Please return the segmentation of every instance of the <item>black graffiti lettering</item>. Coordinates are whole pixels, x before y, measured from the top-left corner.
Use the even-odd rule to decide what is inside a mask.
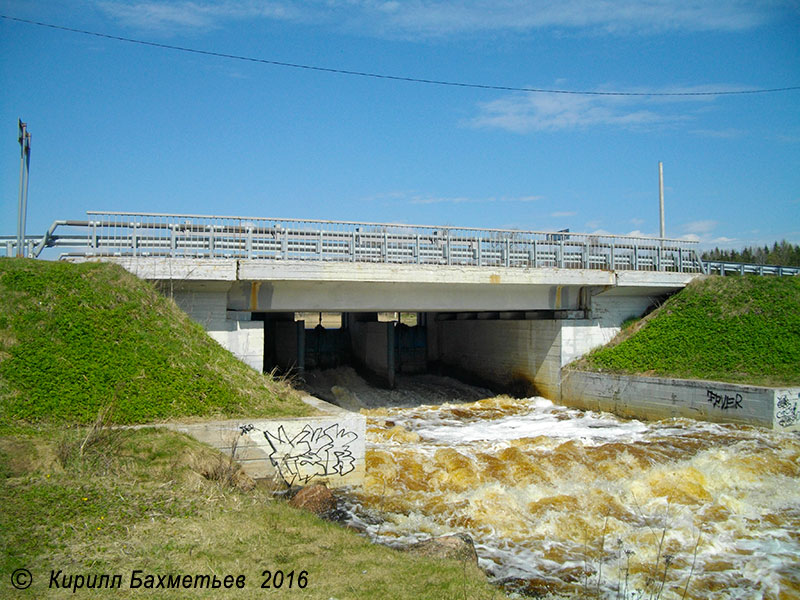
[[[735,395],[719,394],[712,390],[707,389],[707,401],[715,408],[719,408],[720,410],[741,409],[743,398],[741,394],[737,393]]]
[[[350,445],[359,438],[356,433],[345,429],[336,423],[326,428],[321,427],[313,428],[307,424],[295,437],[290,437],[280,425],[276,434],[268,431],[262,432],[272,449],[269,458],[283,480],[290,485],[298,482],[304,485],[313,478],[336,475],[343,476],[355,470],[355,457],[352,453]],[[256,429],[249,429],[246,433],[242,427],[242,435]]]
[[[800,412],[798,409],[798,402],[794,402],[790,399],[788,394],[784,394],[778,398],[776,405],[776,420],[781,427],[789,427],[795,425],[800,419]],[[798,398],[800,401],[800,394],[798,394]]]

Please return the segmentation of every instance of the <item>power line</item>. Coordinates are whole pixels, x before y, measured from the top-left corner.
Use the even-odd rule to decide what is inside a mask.
[[[69,27],[4,15],[0,14],[0,18],[8,20],[46,28],[146,46],[194,54],[269,65],[320,72],[369,78],[433,85],[490,90],[554,94],[597,96],[642,96],[646,97],[709,96],[757,94],[775,93],[800,90],[800,86],[792,86],[750,90],[744,89],[734,90],[667,92],[644,91],[640,92],[574,90],[507,86],[421,78],[334,68],[253,57],[180,46],[126,37]]]

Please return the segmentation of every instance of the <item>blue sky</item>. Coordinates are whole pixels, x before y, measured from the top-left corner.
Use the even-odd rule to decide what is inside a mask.
[[[800,244],[800,90],[762,94],[691,96],[619,96],[548,94],[442,86],[352,76],[220,58],[122,42],[0,19],[0,231],[15,234],[19,170],[18,117],[28,123],[32,141],[28,233],[42,233],[54,219],[83,219],[86,209],[351,220],[656,235],[658,231],[658,161],[664,161],[667,236],[697,239],[705,246],[735,247],[784,239]],[[382,1],[366,0],[171,2],[159,0],[37,1],[0,0],[0,14],[163,44],[276,61],[433,80],[595,92],[717,92],[800,86],[800,6],[796,0],[607,0]]]

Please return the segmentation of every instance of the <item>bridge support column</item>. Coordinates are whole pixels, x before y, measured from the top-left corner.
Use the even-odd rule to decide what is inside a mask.
[[[395,384],[396,356],[395,358],[395,322],[386,322],[386,333],[387,365],[386,369],[387,381],[390,388],[394,388]]]
[[[353,358],[386,385],[393,388],[395,381],[395,366],[396,362],[394,338],[394,322],[377,322],[375,313],[350,314],[350,335]]]
[[[301,320],[295,321],[296,333],[297,359],[296,362],[297,370],[301,375],[305,369],[306,337],[305,332],[305,321]]]

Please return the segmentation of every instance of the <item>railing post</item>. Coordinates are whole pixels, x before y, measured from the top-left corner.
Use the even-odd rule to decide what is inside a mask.
[[[381,249],[381,258],[383,263],[388,262],[388,232],[384,231],[383,239]]]
[[[208,242],[209,258],[213,258],[215,254],[215,244],[214,225],[207,225],[208,235]]]
[[[138,223],[133,222],[135,223],[131,223],[132,230],[131,239],[131,243],[133,256],[137,256],[138,240]]]
[[[638,244],[634,244],[633,247],[634,251],[633,260],[633,269],[638,271],[639,269],[638,261],[639,255],[639,251]]]
[[[505,242],[505,246],[504,250],[505,254],[504,259],[504,266],[509,268],[510,264],[510,258],[511,248],[510,239],[506,237]]]
[[[557,263],[559,268],[564,268],[564,245],[563,236],[560,236],[558,248],[558,261]]]
[[[173,222],[169,224],[171,238],[170,241],[170,255],[173,256],[175,255],[177,246],[176,226]]]
[[[356,231],[351,231],[351,237],[349,241],[350,251],[350,261],[355,263],[356,259],[356,241],[357,243],[356,235]]]
[[[419,234],[416,234],[415,239],[415,243],[413,256],[415,264],[420,264],[421,260],[420,253],[421,255],[420,248],[420,238]]]
[[[289,231],[287,227],[283,231],[283,235],[281,239],[281,256],[284,260],[288,260],[288,241]]]

